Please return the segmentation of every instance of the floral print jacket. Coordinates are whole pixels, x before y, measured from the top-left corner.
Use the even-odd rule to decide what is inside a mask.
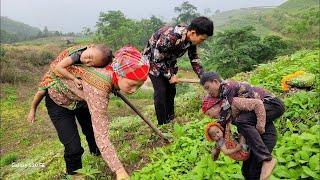
[[[248,84],[243,82],[229,81],[223,81],[220,86],[220,92],[219,96],[222,100],[222,108],[220,112],[219,122],[224,126],[225,125],[229,122],[231,121],[234,116],[232,116],[232,109],[231,109],[234,97],[247,98],[259,99],[263,101],[263,102],[269,98],[273,98],[275,97],[262,88],[254,87]],[[240,101],[240,103],[246,102],[244,101]]]
[[[178,72],[177,62],[177,58],[183,56],[188,50],[188,55],[193,69],[199,78],[203,71],[197,51],[197,46],[193,45],[190,41],[186,40],[187,32],[187,26],[177,26],[171,27],[165,26],[153,34],[144,50],[143,54],[144,58],[147,58],[150,62],[150,74],[158,77],[160,74],[169,79]]]
[[[104,160],[105,160],[112,171],[114,172],[123,167],[123,166],[118,157],[115,149],[112,143],[109,138],[108,129],[109,125],[109,121],[107,109],[109,100],[109,95],[112,91],[112,72],[107,70],[104,68],[97,68],[81,66],[71,66],[69,72],[82,79],[82,89],[78,89],[73,81],[58,77],[51,73],[52,76],[50,85],[51,86],[47,87],[49,96],[56,104],[71,110],[77,108],[76,104],[80,101],[84,101],[87,103],[91,116],[92,123],[95,139],[98,147]]]

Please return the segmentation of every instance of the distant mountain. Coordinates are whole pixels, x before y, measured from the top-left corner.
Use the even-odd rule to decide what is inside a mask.
[[[319,7],[319,0],[289,0],[279,6],[275,7],[259,7],[245,8],[218,13],[213,16],[217,31],[223,31],[224,29],[244,27],[250,25],[257,29],[257,33],[263,36],[272,34],[281,36],[287,38],[291,39],[295,39],[301,41],[315,40],[319,38],[319,28],[320,22],[319,18],[320,14]]]
[[[307,9],[311,7],[319,7],[319,0],[288,0],[278,7],[284,10],[288,10],[288,12],[300,11],[301,10]]]
[[[267,34],[271,31],[268,29],[259,27],[259,22],[258,18],[264,13],[275,7],[254,7],[250,8],[244,8],[226,11],[218,13],[216,13],[213,17],[214,23],[217,31],[222,31],[226,29],[243,27],[246,26],[251,25],[257,28],[258,30],[258,34]]]
[[[29,25],[25,24],[21,22],[15,21],[6,17],[2,17],[1,15],[0,28],[1,26],[1,42],[4,43],[13,42],[31,39],[36,37],[41,31],[39,28],[33,27]]]

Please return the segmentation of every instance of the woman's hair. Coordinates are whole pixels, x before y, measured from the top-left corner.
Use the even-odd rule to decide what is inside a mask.
[[[95,44],[94,47],[101,51],[103,55],[103,59],[105,64],[104,64],[105,66],[111,64],[113,60],[114,56],[111,49],[104,44]]]
[[[203,73],[200,80],[200,84],[203,85],[207,82],[209,81],[212,82],[215,80],[219,82],[222,82],[222,80],[218,74],[213,72],[207,72]]]

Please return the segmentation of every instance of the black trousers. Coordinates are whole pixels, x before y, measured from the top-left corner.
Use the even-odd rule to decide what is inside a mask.
[[[66,169],[68,174],[75,174],[74,170],[75,171],[82,168],[82,163],[81,158],[84,151],[81,145],[80,137],[78,131],[76,122],[76,118],[81,127],[82,131],[85,136],[88,143],[89,149],[92,154],[96,155],[100,155],[100,152],[96,144],[93,131],[90,113],[84,101],[76,110],[70,110],[65,108],[57,105],[47,94],[45,100],[49,116],[58,134],[59,140],[63,144],[65,149],[64,152],[64,157],[66,165]]]
[[[245,112],[240,114],[240,116],[232,123],[237,126],[238,132],[242,134],[245,138],[247,143],[251,150],[251,153],[249,159],[243,162],[242,167],[242,173],[245,179],[255,180],[260,178],[261,169],[262,167],[263,161],[267,160],[271,160],[272,156],[271,153],[276,144],[277,138],[276,130],[273,121],[281,116],[285,112],[285,107],[282,101],[277,98],[270,98],[265,101],[264,104],[266,112],[266,120],[265,133],[261,135],[259,133],[255,127],[257,120],[256,116],[254,112]]]
[[[174,98],[176,94],[176,85],[174,84],[170,84],[168,79],[161,75],[161,74],[157,77],[150,74],[149,75],[149,76],[153,85],[154,91],[154,103],[158,124],[161,125],[168,123],[172,120],[174,119]]]

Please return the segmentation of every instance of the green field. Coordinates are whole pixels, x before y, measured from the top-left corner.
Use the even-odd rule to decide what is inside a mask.
[[[275,122],[278,134],[278,141],[273,153],[278,162],[271,179],[320,179],[320,94],[319,13],[319,2],[315,0],[289,0],[277,7],[267,7],[248,8],[216,13],[213,17],[217,33],[200,47],[199,54],[204,63],[204,69],[208,71],[217,71],[218,61],[212,61],[218,54],[225,58],[220,60],[230,64],[234,56],[239,63],[228,68],[226,72],[241,72],[229,78],[235,80],[248,82],[256,86],[265,88],[282,99],[286,106],[286,113]],[[0,63],[1,67],[0,80],[0,108],[1,113],[0,140],[0,179],[72,179],[64,173],[65,167],[63,156],[63,147],[51,122],[43,101],[40,105],[35,124],[29,124],[26,119],[33,96],[37,89],[37,85],[41,77],[48,70],[48,65],[60,51],[71,45],[116,40],[107,44],[118,46],[135,38],[134,45],[138,47],[144,47],[147,36],[141,27],[156,27],[153,23],[160,19],[143,20],[139,21],[123,18],[121,28],[112,30],[113,34],[100,37],[96,34],[85,38],[77,38],[71,44],[67,44],[64,38],[59,36],[53,36],[29,40],[25,39],[12,44],[1,44],[0,51]],[[214,144],[207,141],[204,136],[204,126],[212,120],[202,114],[201,110],[201,101],[205,93],[202,87],[198,84],[178,84],[175,102],[176,117],[173,122],[159,127],[161,131],[173,137],[173,143],[167,143],[161,139],[119,98],[111,96],[108,109],[110,120],[110,138],[116,149],[119,157],[132,179],[154,180],[167,179],[243,179],[241,172],[241,162],[232,161],[228,156],[220,155],[219,161],[212,161],[210,153]],[[247,52],[254,46],[243,42],[256,42],[255,47],[260,50],[251,52],[264,52],[262,41],[270,35],[277,35],[282,37],[287,46],[283,51],[264,61],[255,61],[249,70],[237,71],[244,58],[259,57],[259,53],[252,55]],[[82,144],[85,150],[83,157],[83,167],[79,172],[87,179],[115,179],[114,175],[102,158],[90,155],[84,136],[81,134]],[[153,90],[149,81],[145,86],[128,98],[147,117],[154,123],[157,123],[153,103]],[[308,89],[292,89],[288,92],[282,91],[281,82],[283,77],[297,71],[302,71],[316,75],[315,85]],[[227,44],[220,44],[221,51],[215,52],[218,40],[214,37],[225,38],[223,32],[235,33],[241,32],[254,41],[239,41],[237,46],[227,49],[222,48]],[[178,77],[185,78],[197,78],[191,67],[189,59],[185,56],[178,62],[179,70]],[[254,36],[241,28],[249,25],[255,27]],[[137,36],[132,35],[136,29],[140,29]],[[121,15],[121,11],[112,13]],[[23,26],[15,21],[18,27]],[[133,25],[133,29],[125,28]],[[235,55],[228,59],[229,54]],[[111,14],[104,14],[115,18]],[[12,38],[10,33],[7,38]],[[226,37],[226,42],[231,38]],[[119,37],[124,39],[117,41]]]

